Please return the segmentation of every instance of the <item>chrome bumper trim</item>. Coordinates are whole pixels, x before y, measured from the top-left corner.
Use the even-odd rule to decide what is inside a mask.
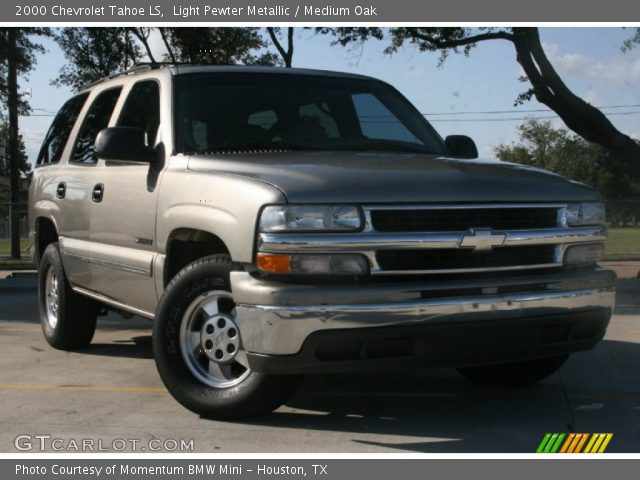
[[[258,250],[266,253],[301,252],[343,253],[388,250],[454,249],[460,248],[464,235],[469,232],[407,233],[363,233],[343,233],[311,234],[279,234],[260,233],[258,239]],[[511,231],[505,232],[505,240],[501,247],[533,245],[556,245],[576,243],[602,242],[606,240],[606,227],[598,226],[594,227],[578,227]]]
[[[276,355],[291,355],[299,352],[305,339],[314,332],[332,329],[346,329],[391,326],[411,326],[440,323],[463,322],[537,315],[550,315],[574,311],[578,309],[601,308],[613,309],[615,301],[615,291],[613,287],[605,287],[560,291],[546,291],[505,295],[436,299],[405,302],[306,306],[237,305],[238,321],[245,347],[249,352]]]

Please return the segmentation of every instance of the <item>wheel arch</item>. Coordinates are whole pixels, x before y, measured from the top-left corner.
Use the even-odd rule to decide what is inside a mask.
[[[35,219],[34,228],[35,233],[34,240],[34,260],[37,266],[39,264],[43,254],[48,245],[58,241],[59,237],[59,231],[55,221],[53,218],[45,216],[40,216]]]
[[[181,227],[173,229],[167,239],[165,248],[166,248],[162,277],[162,285],[163,289],[180,270],[192,262],[209,255],[220,254],[224,254],[231,255],[230,250],[224,240],[219,236],[205,229],[189,227]]]

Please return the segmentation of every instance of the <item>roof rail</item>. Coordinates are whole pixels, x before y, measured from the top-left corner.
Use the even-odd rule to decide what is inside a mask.
[[[152,64],[140,63],[142,64],[136,64],[131,68],[108,76],[95,81],[83,86],[80,91],[87,89],[94,86],[111,79],[132,74],[140,71],[153,69]]]

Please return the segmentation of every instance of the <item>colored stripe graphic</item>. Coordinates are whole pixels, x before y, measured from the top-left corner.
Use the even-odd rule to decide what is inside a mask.
[[[592,434],[586,433],[546,433],[538,447],[535,453],[565,453],[569,454],[574,453],[604,453],[613,436],[613,433],[596,433]]]

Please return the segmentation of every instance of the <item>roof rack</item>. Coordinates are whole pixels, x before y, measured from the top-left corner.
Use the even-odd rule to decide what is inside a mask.
[[[150,62],[151,63],[137,63],[131,68],[108,76],[95,81],[83,86],[80,90],[84,90],[106,81],[123,76],[129,75],[138,72],[146,70],[150,70],[154,68],[154,64]],[[159,63],[157,67],[161,66]]]
[[[209,64],[194,63],[192,62],[159,62],[136,62],[132,68],[122,71],[100,79],[83,86],[80,91],[87,89],[103,82],[119,77],[128,75],[142,71],[155,69],[167,66],[204,66]]]

